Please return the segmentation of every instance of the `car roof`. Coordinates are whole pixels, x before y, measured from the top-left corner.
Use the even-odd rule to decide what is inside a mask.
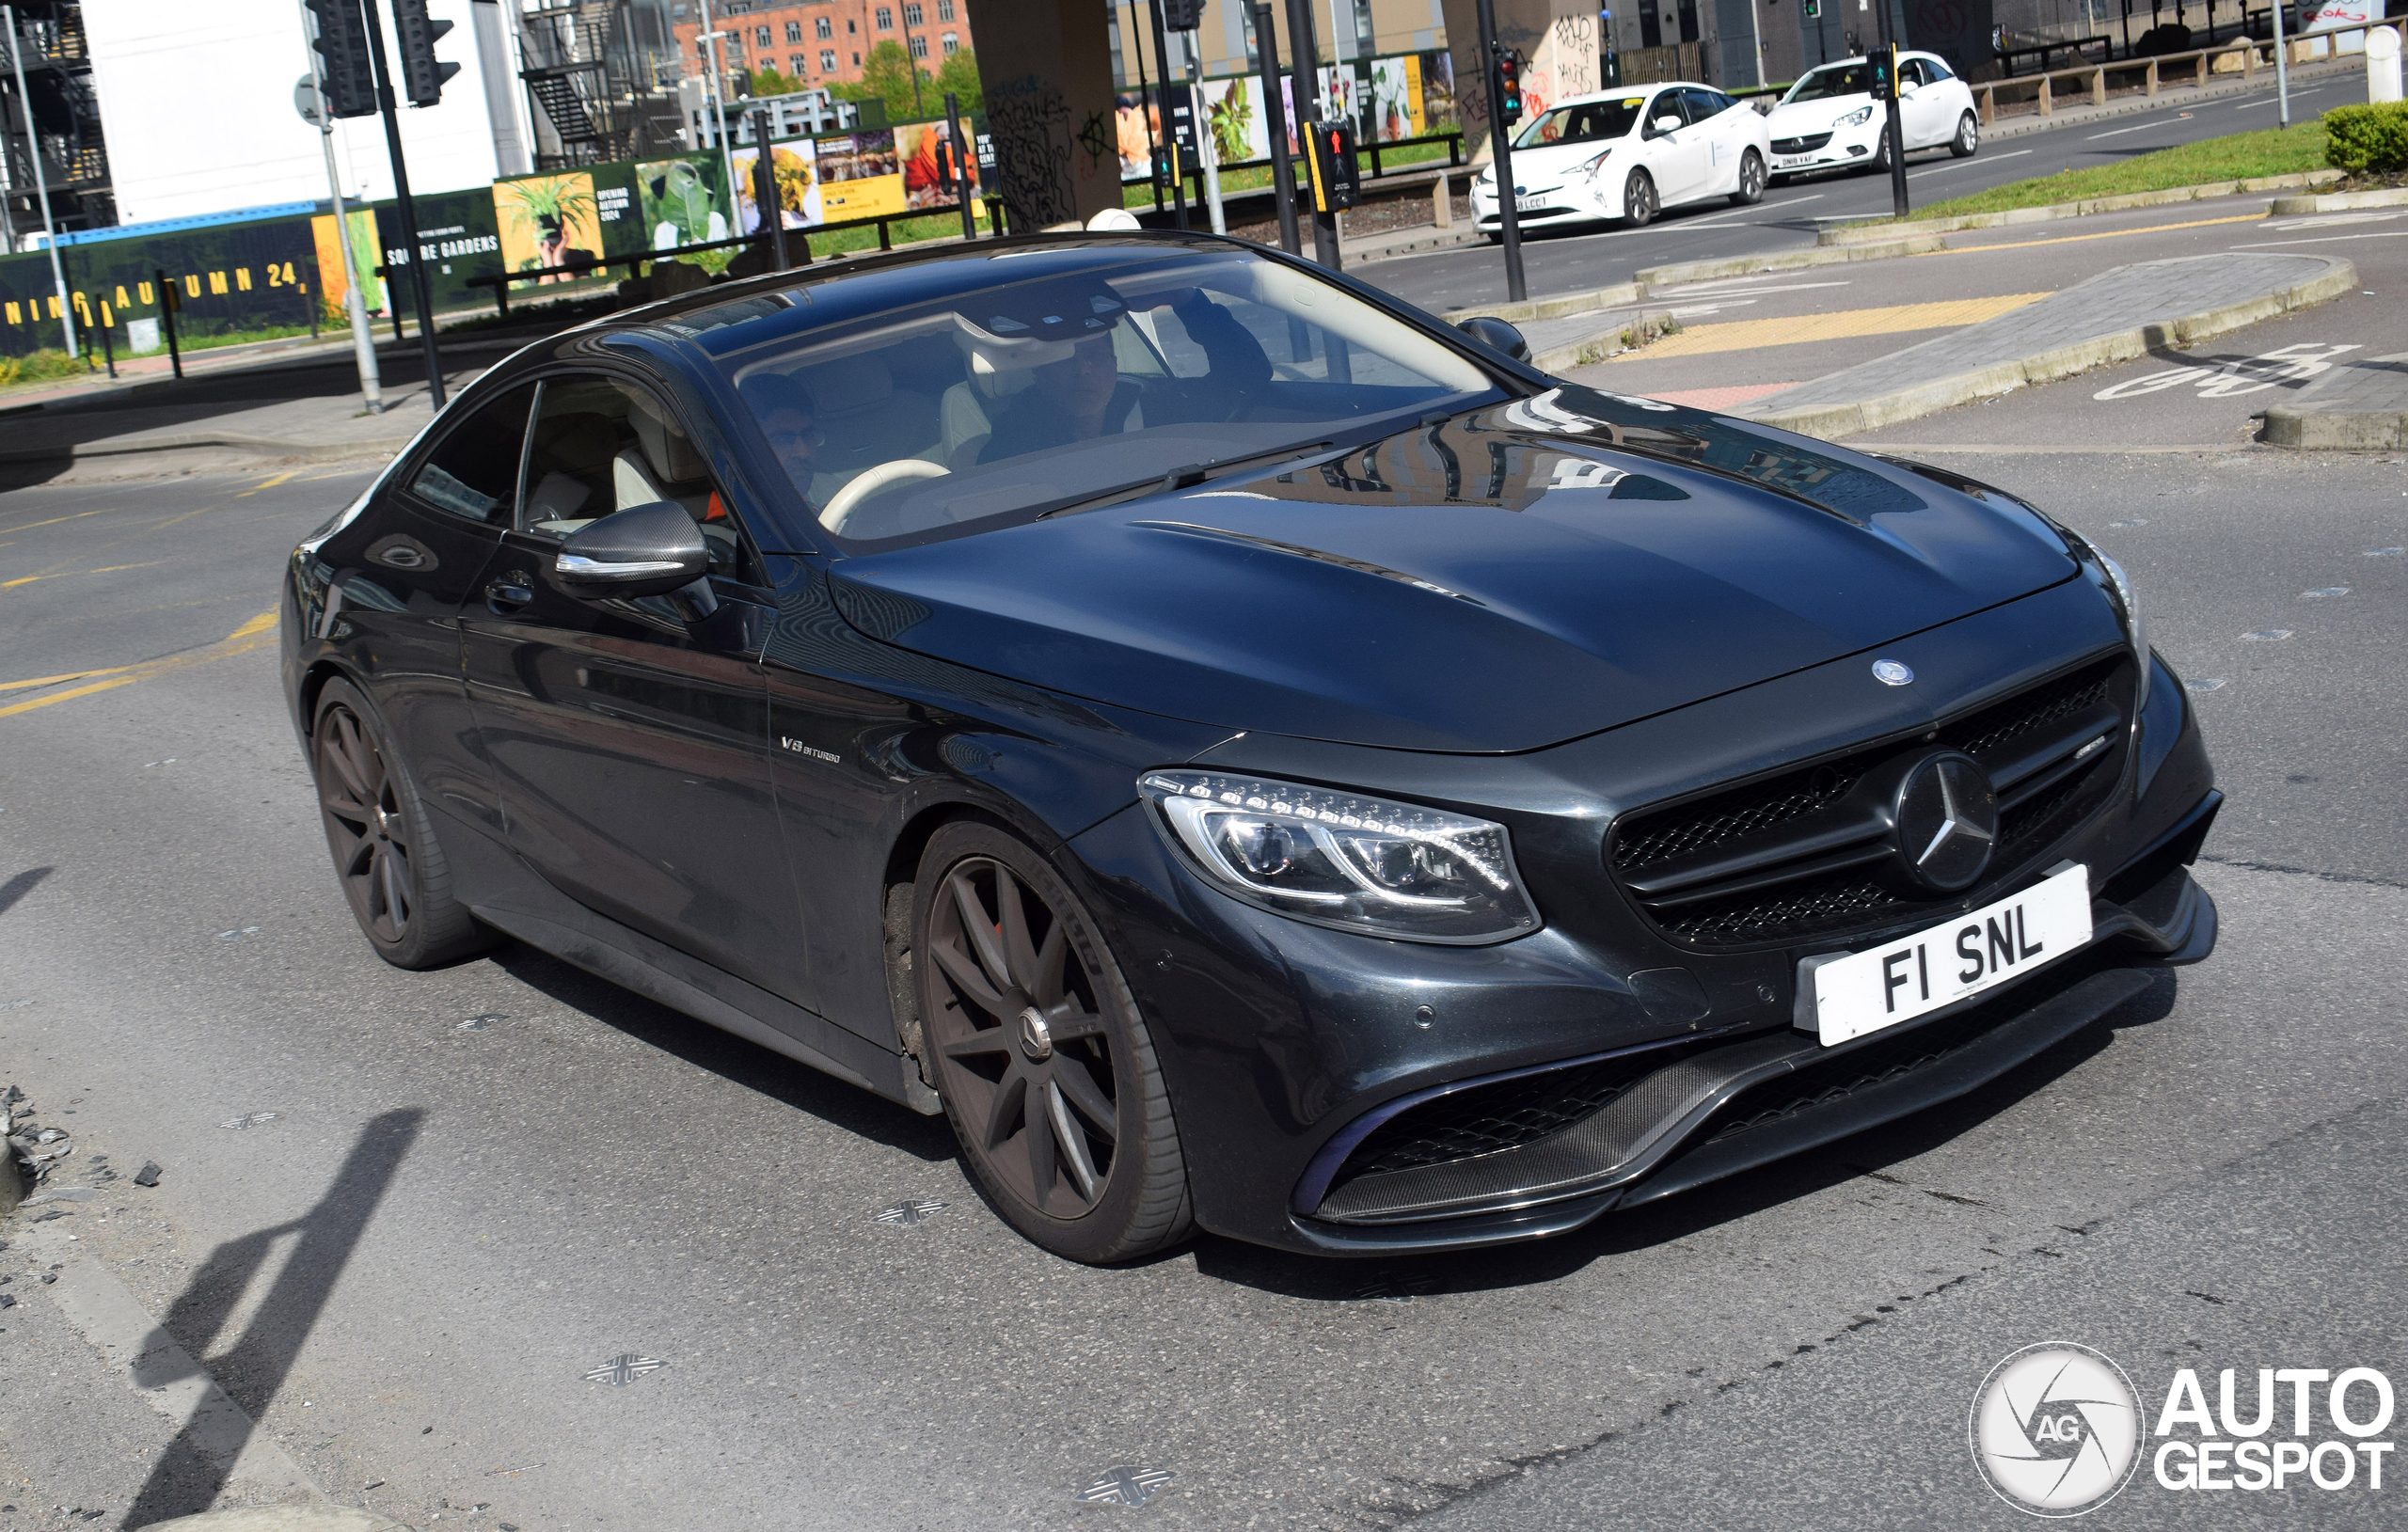
[[[1684,87],[1712,90],[1716,88],[1694,81],[1676,80],[1634,85],[1562,98],[1547,104],[1545,110],[1554,110],[1561,107],[1599,102],[1625,100],[1636,94]]]

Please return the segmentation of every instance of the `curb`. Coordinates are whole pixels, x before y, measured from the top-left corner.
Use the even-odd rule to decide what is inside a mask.
[[[2408,204],[2408,186],[2353,193],[2341,193],[2277,198],[2271,204],[2270,214],[2287,215],[2335,212],[2353,209]]]
[[[1846,246],[1901,237],[1981,229],[2124,211],[2266,191],[2311,186],[2344,178],[2338,168],[2270,177],[2220,182],[1983,213],[1902,223],[1865,223],[1827,228],[1818,233],[1818,245]],[[2287,209],[2277,200],[2275,212],[2316,211],[2307,208]]]
[[[1643,281],[1634,281],[1584,292],[1512,303],[1475,306],[1447,310],[1438,316],[1450,324],[1473,317],[1492,317],[1517,324],[1560,317],[1576,313],[1621,307],[1640,302],[1647,296]]]
[[[1459,247],[1483,242],[1484,237],[1472,229],[1438,230],[1432,225],[1432,233],[1398,240],[1393,244],[1380,243],[1381,237],[1373,236],[1359,245],[1340,245],[1341,261],[1373,263],[1386,259],[1434,250]]]
[[[2408,447],[2408,410],[2361,412],[2306,410],[2289,404],[2268,407],[2261,440],[2270,445],[2297,450],[2400,450]]]
[[[2151,350],[2184,345],[2337,297],[2356,288],[2357,273],[2349,261],[2328,258],[2334,264],[2323,276],[2263,295],[2171,320],[2138,326],[1863,400],[1789,412],[1757,415],[1743,409],[1731,412],[1737,417],[1812,436],[1837,439],[2147,354]]]
[[[1939,252],[1948,248],[1939,236],[1913,236],[1875,244],[1862,244],[1830,248],[1817,247],[1763,255],[1671,264],[1637,271],[1633,280],[1644,290],[1764,273],[1780,272]]]
[[[196,433],[127,441],[109,438],[60,447],[23,449],[0,452],[0,466],[107,458],[198,448],[230,448],[251,450],[265,456],[312,462],[336,462],[358,459],[381,462],[391,458],[416,437],[406,436],[331,443],[306,443],[225,433]]]

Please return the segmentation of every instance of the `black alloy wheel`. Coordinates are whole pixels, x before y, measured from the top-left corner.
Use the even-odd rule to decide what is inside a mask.
[[[1950,145],[1952,155],[1957,158],[1967,158],[1974,155],[1979,146],[1980,129],[1974,113],[1967,110],[1960,118],[1956,135]]]
[[[1630,174],[1625,188],[1624,223],[1626,228],[1635,229],[1644,227],[1655,218],[1659,210],[1656,189],[1651,176],[1643,169],[1635,168]]]
[[[1738,172],[1736,189],[1729,197],[1734,206],[1751,205],[1760,201],[1764,195],[1767,179],[1764,162],[1752,148],[1745,150]]]
[[[310,758],[327,842],[339,878],[362,932],[384,960],[406,970],[436,967],[490,945],[494,938],[451,894],[448,869],[417,794],[396,761],[381,723],[357,689],[346,681],[328,681],[318,700],[310,734]]]
[[[911,949],[922,1019],[924,1058],[977,1182],[1006,1219],[1038,1244],[1083,1263],[1108,1263],[1146,1256],[1184,1237],[1191,1224],[1182,1159],[1165,1088],[1144,1021],[1093,921],[1062,878],[1025,842],[988,822],[962,819],[940,828],[923,857],[914,889]]]

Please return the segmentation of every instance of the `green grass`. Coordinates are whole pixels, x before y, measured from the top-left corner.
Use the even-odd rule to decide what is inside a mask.
[[[62,350],[45,348],[19,356],[0,356],[0,387],[64,378],[80,378],[88,374],[85,361],[69,357]]]
[[[2138,155],[2116,164],[2072,170],[2009,183],[1982,193],[1925,206],[1909,215],[1914,220],[1976,214],[2242,179],[2267,177],[2326,169],[2326,136],[2321,121],[2307,121],[2284,130],[2265,130],[2238,134]]]

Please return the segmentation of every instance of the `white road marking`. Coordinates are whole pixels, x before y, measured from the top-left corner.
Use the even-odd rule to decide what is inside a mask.
[[[2301,239],[2231,245],[2227,248],[2239,249],[2276,247],[2313,243],[2333,243],[2373,238],[2408,237],[2408,230],[2396,229],[2355,234]]]
[[[1783,284],[1771,286],[1744,287],[1740,284],[1758,282],[1763,277],[1729,278],[1717,282],[1682,285],[1664,289],[1658,296],[1677,296],[1683,298],[1703,298],[1719,296],[1729,290],[1738,288],[1751,297],[1765,293],[1824,289],[1852,285],[1846,280]]]
[[[2265,100],[2243,103],[2234,108],[2238,110],[2255,109],[2260,107],[2276,104],[2279,98],[2272,97]],[[2322,87],[2314,89],[2290,91],[2289,96],[2293,101],[2305,96],[2321,93]]]
[[[2174,122],[2192,118],[2192,113],[2185,112],[2175,118],[2153,121],[2086,136],[2084,141],[2091,141],[2169,125]]]
[[[1909,180],[1941,173],[1978,167],[2010,158],[2020,157],[2033,153],[2030,150],[1992,155],[1970,161],[1936,166],[1928,169],[1909,173]]]

